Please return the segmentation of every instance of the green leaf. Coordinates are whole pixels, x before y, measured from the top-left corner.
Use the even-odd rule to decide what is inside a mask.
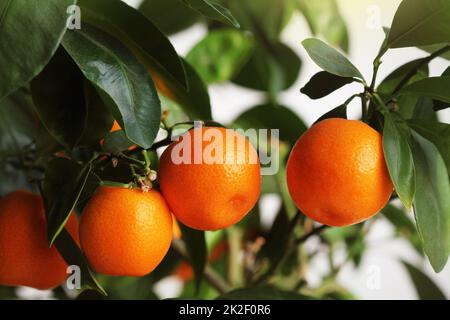
[[[79,0],[78,3],[81,7],[83,15],[83,20],[107,32],[120,40],[134,52],[144,64],[150,66],[165,81],[184,88],[188,88],[187,80],[182,63],[169,39],[149,20],[140,12],[119,0]],[[167,11],[164,17],[168,16]]]
[[[80,267],[81,279],[81,284],[82,290],[94,290],[100,293],[105,296],[107,295],[105,291],[98,282],[95,277],[93,272],[91,271],[87,262],[77,243],[74,240],[66,229],[62,229],[60,234],[55,241],[55,245],[63,258],[70,267],[72,265]]]
[[[438,44],[427,46],[423,46],[418,49],[420,49],[425,51],[429,53],[433,53],[449,45],[446,43],[440,43],[442,44]],[[441,55],[439,56],[445,59],[450,60],[450,52],[447,52]]]
[[[397,235],[402,237],[410,242],[410,243],[421,256],[423,255],[422,243],[414,223],[407,215],[408,213],[403,210],[392,205],[388,204],[381,212],[386,218],[395,228]]]
[[[239,22],[236,20],[229,10],[218,3],[213,1],[207,0],[179,0],[184,4],[208,18],[219,21],[232,26],[239,28],[240,26]]]
[[[269,233],[265,238],[265,242],[259,254],[265,257],[269,258],[271,264],[278,260],[282,258],[284,252],[279,248],[285,248],[288,246],[290,239],[289,235],[290,223],[289,216],[284,205],[282,205],[281,209],[280,209]]]
[[[416,182],[412,152],[408,142],[409,137],[408,137],[406,132],[395,120],[393,115],[386,113],[384,117],[385,121],[383,133],[383,146],[384,154],[389,173],[395,189],[400,199],[406,208],[411,208],[415,194]]]
[[[347,28],[345,22],[340,13],[336,0],[323,0],[319,1],[313,0],[298,0],[297,2],[302,13],[305,17],[313,35],[316,36],[322,35],[331,45],[340,47],[343,51],[348,52],[349,46],[349,37]]]
[[[103,151],[109,153],[117,153],[119,152],[128,150],[129,148],[133,146],[133,144],[126,136],[123,130],[119,130],[119,131],[112,132],[106,135],[102,146]]]
[[[254,287],[239,289],[234,290],[218,297],[217,300],[315,300],[315,298],[310,296],[303,295],[292,291],[286,291],[280,290],[270,286],[266,286],[262,287]]]
[[[61,144],[70,149],[77,145],[84,131],[87,118],[87,109],[83,92],[83,76],[77,66],[62,47],[55,54],[49,63],[44,69],[31,83],[31,88],[33,100],[42,122],[53,137]]]
[[[347,119],[347,107],[349,107],[345,104],[343,104],[331,110],[323,115],[317,120],[314,122],[317,123],[323,120],[331,118],[338,118]]]
[[[76,163],[64,158],[53,158],[47,166],[45,172],[44,193],[46,201],[46,212],[48,229],[48,241],[50,246],[52,245],[64,227],[71,213],[74,209],[80,197],[89,178],[94,179],[91,175],[92,166],[91,161],[82,167]]]
[[[169,99],[177,103],[192,119],[205,120],[210,120],[212,119],[210,99],[207,87],[197,72],[186,60],[182,60],[186,72],[189,90],[180,87],[169,83],[163,84],[162,82],[158,89],[160,93]],[[159,83],[157,79],[155,83]],[[154,79],[155,75],[153,75]]]
[[[448,89],[450,86],[450,76],[445,76],[441,77],[432,77],[421,80],[413,83],[407,86],[400,91],[397,95],[408,95],[428,97],[434,99],[445,102],[450,103],[450,92]]]
[[[252,56],[233,80],[234,83],[251,89],[269,92],[275,95],[280,91],[285,90],[292,86],[297,79],[302,65],[301,61],[297,54],[289,47],[280,42],[271,45],[269,50],[258,44],[253,51]]]
[[[254,46],[253,38],[246,34],[234,29],[220,29],[209,32],[207,36],[200,41],[188,54],[186,58],[189,63],[196,66],[197,70],[205,82],[209,83],[222,82],[229,80],[239,71],[248,60],[253,50]]]
[[[413,83],[428,77],[429,71],[428,64],[422,64],[423,59],[418,59],[409,62],[399,67],[386,77],[380,84],[376,90],[385,101],[391,99],[393,94],[404,78],[414,70],[418,69],[405,85]],[[408,119],[413,117],[416,106],[418,102],[418,97],[410,95],[404,95],[397,97],[397,104],[399,107],[399,112],[403,118]]]
[[[248,0],[244,1],[240,0],[228,0],[227,5],[232,11],[234,15],[238,20],[242,29],[250,31],[258,38],[259,42],[267,42],[272,44],[279,42],[281,32],[287,24],[295,9],[295,4],[290,0],[279,0],[275,1],[271,0]]]
[[[301,93],[306,95],[312,99],[319,99],[324,97],[344,86],[355,81],[355,78],[337,76],[326,71],[321,71],[314,75],[306,85],[301,89]]]
[[[39,125],[38,121],[31,98],[25,90],[26,89],[21,89],[8,96],[0,101],[0,160],[5,157],[15,155],[21,152],[21,149],[30,144],[37,134]]]
[[[446,42],[450,42],[450,26],[448,22],[450,19],[450,2],[446,0],[425,1],[419,0],[403,0],[398,9],[395,15],[389,35],[388,44],[389,48],[396,48],[414,46],[422,46]]]
[[[289,108],[284,106],[276,106],[269,104],[265,104],[251,108],[237,117],[233,123],[233,127],[245,129],[275,129],[279,128],[280,140],[289,142],[292,146],[297,140],[301,134],[305,132],[307,128],[305,123]]]
[[[416,105],[415,107],[411,118],[413,119],[417,119],[432,120],[437,121],[437,115],[434,109],[434,104],[432,99],[424,97],[420,97],[417,101]]]
[[[41,71],[49,61],[56,50],[66,30],[67,20],[68,19],[67,10],[69,6],[75,4],[76,0],[50,0],[46,1],[20,0],[2,0],[0,6],[0,99],[11,93],[28,82]]]
[[[63,42],[65,48],[75,61],[83,73],[108,99],[109,104],[112,108],[113,113],[129,139],[143,148],[150,148],[158,132],[161,115],[160,102],[154,84],[148,73],[131,52],[118,41],[105,33],[84,23],[82,30],[67,32]]]
[[[404,261],[402,263],[406,269],[417,291],[418,296],[420,300],[447,300],[446,296],[442,291],[435,283],[432,279],[428,277],[425,273],[414,266]]]
[[[448,171],[450,174],[450,124],[442,123],[430,120],[421,120],[423,119],[415,120],[413,119],[408,121],[408,125],[415,131],[428,140],[433,143],[440,153],[446,165]]]
[[[417,226],[423,242],[424,251],[428,257],[433,268],[436,272],[440,272],[444,267],[448,259],[450,248],[450,187],[448,173],[443,159],[438,150],[432,143],[413,131],[412,134],[414,141],[413,153],[416,176],[416,193],[414,201],[414,209]]]
[[[199,290],[203,277],[205,266],[206,266],[208,253],[207,252],[207,248],[204,231],[195,230],[183,225],[182,223],[178,222],[182,233],[182,238],[185,244],[189,259],[191,265],[194,271],[195,280],[197,291]]]
[[[437,100],[435,100],[433,101],[434,105],[434,110],[436,111],[443,110],[449,108],[450,108],[450,103],[448,102],[444,102]],[[450,76],[450,67],[448,67],[442,74],[441,76]],[[449,59],[450,61],[450,58]]]
[[[357,78],[362,80],[364,79],[362,75],[358,69],[343,55],[335,49],[329,46],[325,43],[318,39],[311,38],[303,41],[302,43],[307,52],[313,61],[325,71],[338,76],[345,77],[350,77]]]
[[[162,31],[166,34],[169,35],[179,32],[188,28],[200,20],[200,16],[197,12],[186,6],[180,4],[180,0],[145,0],[139,7],[139,11],[143,13],[147,17]]]

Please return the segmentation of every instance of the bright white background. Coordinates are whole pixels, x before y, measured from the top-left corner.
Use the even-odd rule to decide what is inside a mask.
[[[387,223],[380,221],[375,224],[367,239],[369,248],[358,271],[349,265],[342,270],[339,276],[340,283],[349,289],[360,299],[416,299],[417,295],[411,281],[399,261],[401,259],[415,263],[421,260],[405,241],[393,239],[393,228]],[[400,0],[338,0],[339,7],[347,23],[350,33],[350,59],[369,80],[372,72],[372,61],[384,37],[381,27],[390,25]],[[322,114],[345,101],[350,95],[361,90],[358,84],[349,85],[329,96],[320,100],[313,101],[304,95],[300,94],[299,90],[319,69],[308,57],[300,44],[303,39],[311,36],[306,23],[300,15],[296,15],[282,34],[283,41],[294,49],[302,57],[303,65],[299,78],[290,90],[282,94],[282,102],[293,109],[310,125]],[[214,120],[226,123],[231,121],[246,109],[262,101],[263,96],[256,92],[240,88],[230,84],[212,86],[210,90]],[[382,79],[397,67],[408,61],[427,55],[423,52],[413,48],[390,50],[384,58],[378,79]],[[205,28],[198,25],[170,38],[180,55],[186,54],[194,44],[206,34]],[[314,286],[320,279],[320,275],[326,273],[328,267],[325,254],[314,261],[308,273],[308,280]],[[424,264],[425,270],[440,286],[450,298],[450,264],[439,274],[434,274],[429,265]],[[263,210],[266,220],[270,220],[278,205],[277,197],[270,196],[263,200]],[[175,295],[180,285],[173,279],[169,279],[160,284],[158,291],[166,296]],[[431,75],[440,75],[449,64],[447,60],[437,59],[431,65]],[[351,117],[359,116],[359,104],[355,101],[350,110]],[[450,122],[450,113],[448,109],[440,114],[441,121]],[[379,286],[371,284],[371,276],[379,274]],[[130,5],[137,5],[141,0],[126,0]],[[313,239],[307,246],[316,246]]]

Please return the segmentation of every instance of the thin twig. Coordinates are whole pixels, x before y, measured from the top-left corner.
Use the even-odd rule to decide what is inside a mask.
[[[207,264],[204,270],[204,276],[205,280],[209,283],[218,291],[222,294],[231,291],[232,288],[211,266]],[[179,240],[172,240],[172,247],[184,260],[189,261],[189,257],[187,251],[183,242]]]

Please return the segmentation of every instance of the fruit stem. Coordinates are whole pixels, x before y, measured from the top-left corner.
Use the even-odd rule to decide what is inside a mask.
[[[136,186],[132,183],[130,183],[126,184],[117,182],[109,181],[101,181],[100,184],[100,186],[113,187],[125,188],[130,189],[134,188]]]

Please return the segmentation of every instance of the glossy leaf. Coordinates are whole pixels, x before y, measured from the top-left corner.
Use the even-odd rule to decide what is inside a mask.
[[[108,295],[96,279],[78,245],[66,229],[63,229],[60,234],[55,241],[55,245],[61,255],[69,266],[77,266],[80,268],[81,278],[81,284],[82,290],[94,290],[105,296]]]
[[[81,30],[67,32],[62,44],[75,61],[85,76],[107,97],[113,113],[129,139],[143,148],[150,148],[158,132],[161,115],[160,102],[153,82],[148,73],[131,52],[118,41],[105,33],[85,24]]]
[[[195,281],[197,290],[199,289],[202,281],[205,267],[206,266],[208,253],[207,252],[207,247],[205,237],[205,232],[192,229],[183,225],[180,221],[179,224],[182,234],[182,238],[185,244],[189,259],[191,265],[194,271]]]
[[[162,31],[166,34],[169,35],[173,34],[188,28],[198,21],[200,20],[200,14],[188,7],[180,3],[180,0],[144,0],[139,7],[139,11],[143,13],[147,17]]]
[[[432,77],[421,80],[413,83],[407,86],[400,91],[398,95],[408,95],[428,97],[434,99],[445,102],[450,103],[450,92],[448,89],[450,86],[450,76],[446,76],[442,77]]]
[[[411,117],[413,119],[417,119],[432,120],[437,121],[437,115],[434,109],[434,104],[432,99],[424,97],[420,97],[417,101],[413,113]]]
[[[241,86],[253,89],[277,94],[279,91],[286,90],[294,84],[298,77],[302,63],[296,53],[289,47],[281,43],[276,43],[271,46],[270,52],[260,45],[256,46],[251,57],[238,74],[234,77],[233,82]]]
[[[425,273],[414,266],[404,261],[403,260],[403,264],[407,271],[417,291],[418,296],[420,300],[447,300],[445,295],[442,291],[429,276],[425,274]]]
[[[264,287],[253,287],[241,289],[237,289],[225,294],[218,297],[217,300],[315,300],[315,298],[290,291],[285,291],[274,288],[275,287],[266,286]]]
[[[429,53],[433,53],[441,49],[446,46],[448,46],[448,44],[444,43],[440,44],[436,44],[434,45],[424,46],[420,47],[420,49],[424,50]],[[447,52],[439,56],[445,59],[450,60],[450,51]]]
[[[450,42],[450,25],[447,23],[450,19],[450,2],[446,0],[425,1],[419,0],[403,0],[400,5],[395,15],[389,35],[388,42],[388,47],[393,48],[416,46],[422,46],[446,42]]]
[[[302,43],[307,52],[313,61],[325,71],[338,76],[345,77],[350,77],[357,78],[363,80],[363,77],[359,70],[343,55],[335,49],[331,47],[322,41],[318,39],[311,38],[303,41]]]
[[[254,47],[253,38],[246,34],[234,29],[221,29],[209,32],[207,36],[200,41],[188,54],[186,58],[188,62],[195,66],[203,80],[208,83],[221,82],[229,80],[240,70],[250,57]]]
[[[88,113],[83,92],[83,76],[77,66],[62,47],[56,53],[50,62],[38,76],[31,82],[31,89],[34,103],[39,114],[41,120],[47,129],[57,141],[67,148],[72,148],[77,145],[84,131]]]
[[[332,93],[342,87],[346,85],[355,81],[355,78],[337,76],[326,71],[321,71],[314,75],[305,86],[301,89],[301,93],[306,95],[312,99],[319,99],[324,97]]]
[[[187,81],[182,63],[169,39],[149,20],[141,13],[120,0],[79,0],[78,3],[81,7],[83,16],[83,20],[109,33],[120,40],[130,48],[139,58],[143,63],[150,66],[157,71],[160,77],[166,82],[174,83],[185,88],[188,87]]]
[[[305,123],[289,108],[284,106],[276,106],[269,104],[256,106],[243,113],[234,120],[233,127],[245,129],[279,129],[280,139],[288,142],[292,145],[295,143],[302,133],[306,131],[307,128]]]
[[[415,192],[416,182],[412,152],[408,142],[409,137],[403,128],[396,122],[395,117],[387,113],[384,117],[385,121],[383,133],[383,145],[384,155],[391,179],[394,185],[395,190],[403,204],[408,208],[411,208]]]
[[[46,209],[48,237],[49,245],[52,245],[65,225],[71,213],[74,209],[91,174],[92,166],[90,162],[83,167],[72,161],[64,158],[55,158],[51,160],[46,169],[44,187],[44,193],[46,201]]]
[[[413,149],[413,153],[416,176],[416,193],[413,205],[418,229],[422,239],[424,250],[429,259],[434,271],[439,272],[443,269],[447,262],[450,249],[450,187],[447,170],[444,161],[437,148],[430,142],[417,133],[413,132],[414,145]]]
[[[343,51],[348,52],[349,46],[349,37],[347,28],[344,20],[340,13],[336,0],[323,0],[319,1],[313,0],[298,0],[299,7],[306,19],[313,35],[316,36],[323,36],[331,45],[340,47]]]
[[[450,174],[450,125],[446,123],[442,123],[434,121],[418,119],[418,120],[413,119],[408,121],[408,125],[418,133],[434,144],[439,151],[446,164],[447,170]]]
[[[66,30],[67,21],[68,17],[67,10],[69,6],[74,4],[76,0],[52,0],[44,1],[22,0],[5,0],[0,2],[0,95],[0,99],[24,85],[40,72],[49,61],[56,50]]]
[[[106,135],[102,146],[103,151],[109,153],[115,153],[125,151],[129,149],[129,148],[133,146],[133,144],[126,136],[123,130],[119,130],[119,131],[112,132]]]
[[[191,8],[208,18],[219,21],[232,26],[239,28],[240,26],[239,22],[235,19],[230,10],[224,7],[220,4],[216,2],[209,0],[179,0],[184,3]]]

